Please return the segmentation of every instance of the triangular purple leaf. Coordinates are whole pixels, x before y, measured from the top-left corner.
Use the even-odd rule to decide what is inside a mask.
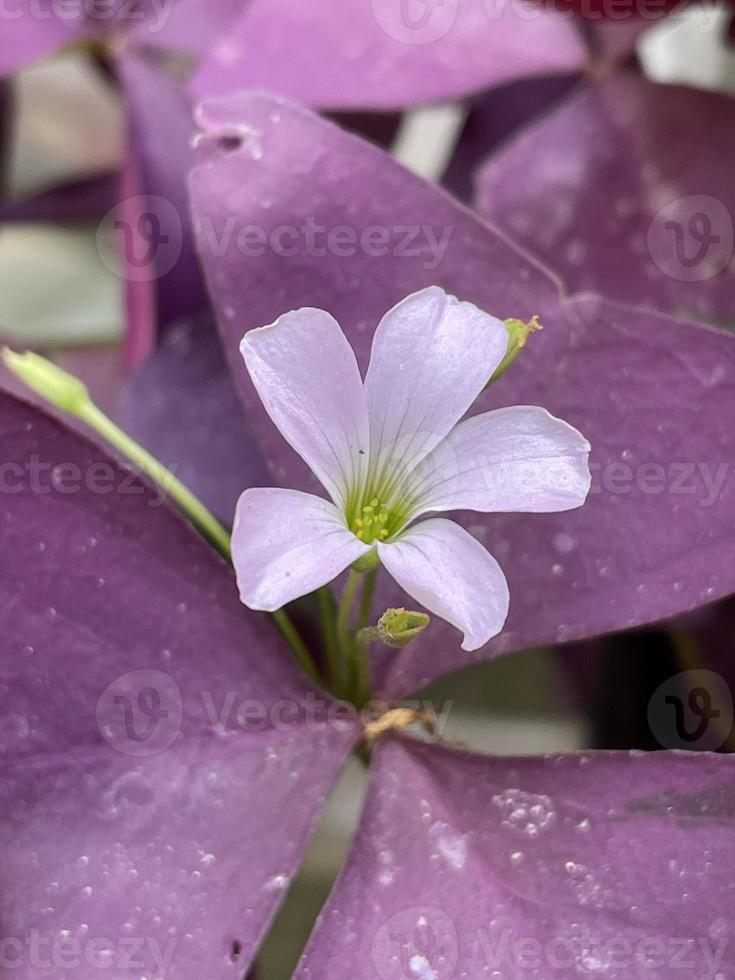
[[[293,665],[271,623],[242,609],[228,566],[159,497],[91,445],[32,407],[3,394],[0,398],[0,441],[6,485],[1,523],[4,561],[0,575],[0,689],[4,710],[0,726],[0,919],[5,937],[38,937],[41,957],[76,955],[74,977],[89,980],[106,967],[117,978],[163,975],[160,955],[171,955],[168,975],[187,980],[241,979],[301,857],[322,802],[355,735],[348,725],[309,723],[308,705],[317,699]],[[14,975],[26,980],[39,974],[32,948],[24,945]],[[63,972],[52,958],[52,974]]]
[[[348,976],[357,980],[447,980],[458,977],[518,980],[529,975],[558,980],[589,976],[615,980],[727,977],[735,967],[731,938],[735,925],[735,892],[731,868],[735,846],[735,763],[727,756],[607,753],[536,758],[492,758],[395,738],[379,748],[361,826],[349,860],[321,917],[296,976],[297,980]]]
[[[477,178],[478,210],[559,270],[571,290],[594,290],[619,301],[649,306],[669,312],[731,324],[735,318],[734,226],[735,194],[726,161],[735,158],[735,100],[720,94],[650,82],[630,71],[583,89],[554,113],[521,135],[487,162]]]
[[[540,9],[522,12],[516,5],[478,0],[451,0],[428,7],[418,3],[414,9],[390,0],[253,0],[223,40],[215,45],[194,80],[194,92],[200,97],[227,95],[246,88],[266,88],[323,109],[393,109],[444,99],[461,97],[519,77],[579,70],[587,63],[587,49],[573,22]]]

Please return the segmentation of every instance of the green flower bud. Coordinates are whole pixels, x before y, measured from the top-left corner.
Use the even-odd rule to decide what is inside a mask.
[[[408,610],[404,608],[392,608],[383,613],[378,622],[377,629],[379,637],[384,644],[394,648],[402,648],[408,645],[422,633],[428,626],[430,622],[430,617],[424,613]]]
[[[6,367],[30,388],[52,404],[73,415],[78,415],[90,403],[89,394],[83,382],[66,372],[50,361],[32,352],[18,354],[6,347],[2,351],[2,359]]]
[[[528,323],[517,319],[506,319],[505,323],[509,336],[509,343],[506,355],[488,382],[487,387],[496,381],[515,361],[519,356],[524,348],[531,333],[543,329],[538,317],[534,315]]]

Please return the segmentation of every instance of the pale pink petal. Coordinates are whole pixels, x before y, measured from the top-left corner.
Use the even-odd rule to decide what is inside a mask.
[[[375,333],[366,381],[371,447],[371,471],[382,474],[380,481],[384,487],[393,473],[417,465],[450,431],[469,408],[488,381],[507,351],[508,334],[503,322],[467,302],[460,302],[436,285],[409,296],[384,316]]]
[[[354,353],[335,319],[323,310],[305,308],[284,314],[274,324],[249,331],[242,339],[240,349],[254,385],[268,413],[288,443],[306,462],[338,505],[344,507],[350,488],[354,487],[367,463],[369,436],[365,393]]]
[[[275,488],[265,489],[256,488],[244,491],[238,502],[232,538],[233,559],[242,601],[251,609],[273,612],[292,600],[307,594],[331,581],[351,564],[370,550],[369,546],[362,543],[346,527],[344,519],[331,502],[303,492]]]
[[[428,610],[458,628],[464,635],[462,649],[469,651],[478,649],[501,631],[509,609],[509,591],[504,575],[497,562],[474,537],[454,522],[440,517],[420,523],[405,532],[393,542],[379,543],[377,547],[382,564],[403,589]]]
[[[588,464],[590,445],[576,429],[537,406],[516,406],[485,413],[460,423],[438,447],[423,461],[413,475],[408,492],[415,503],[411,512],[413,517],[426,512],[462,509],[483,512],[559,512],[577,508],[585,502],[590,488],[591,476]]]

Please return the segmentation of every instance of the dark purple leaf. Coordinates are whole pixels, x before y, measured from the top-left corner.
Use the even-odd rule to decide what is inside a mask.
[[[83,180],[57,186],[33,196],[0,206],[0,222],[73,222],[100,221],[118,201],[120,179],[118,174],[104,174]]]
[[[242,977],[301,857],[322,802],[354,737],[348,725],[309,723],[309,691],[270,623],[241,607],[229,568],[160,498],[91,445],[35,409],[2,394],[0,412],[4,491],[0,522],[4,560],[0,574],[0,694],[3,705],[0,734],[0,916],[4,937],[18,937],[22,948],[4,946],[4,955],[18,956],[17,976],[61,975],[74,958],[74,978],[89,980],[106,970],[119,979],[164,975],[157,957],[171,955],[168,975],[187,980]]]
[[[13,140],[15,106],[14,101],[14,93],[10,80],[0,78],[0,202],[7,188],[8,172],[8,162]]]
[[[246,487],[269,485],[270,480],[254,440],[247,427],[244,414],[224,359],[216,327],[211,318],[177,324],[161,347],[135,374],[125,393],[120,420],[125,430],[162,461],[228,526],[232,524],[236,501]]]
[[[580,75],[559,74],[550,77],[525,79],[491,90],[474,100],[453,157],[443,179],[444,185],[463,201],[472,198],[475,170],[486,158],[507,140],[570,94],[580,82]]]
[[[379,748],[362,823],[348,863],[321,917],[296,977],[301,980],[348,976],[357,980],[449,980],[457,977],[517,980],[531,975],[556,980],[591,976],[614,980],[725,978],[735,967],[731,938],[735,925],[735,896],[731,867],[735,850],[735,762],[726,756],[608,753],[530,758],[492,758],[394,738]]]
[[[583,91],[488,161],[477,181],[479,211],[561,271],[571,290],[596,290],[614,299],[715,321],[732,322],[735,315],[735,265],[733,261],[733,221],[735,194],[726,161],[735,157],[735,103],[729,96],[648,82],[635,73],[624,73]]]
[[[653,26],[657,18],[650,16],[646,18],[629,17],[621,20],[610,19],[588,20],[577,22],[586,39],[597,70],[609,69],[629,57],[634,60],[636,56],[635,51],[636,45],[643,34]],[[662,20],[668,15],[664,12],[658,11],[658,21]]]
[[[194,90],[199,97],[226,95],[245,88],[266,88],[318,107],[334,109],[396,108],[465,95],[520,77],[578,70],[588,62],[586,48],[572,21],[540,10],[521,10],[514,4],[479,3],[474,0],[457,0],[432,6],[399,4],[392,0],[252,0],[243,15],[214,48],[194,80]]]
[[[249,422],[268,463],[273,483],[318,491],[316,483],[267,418],[241,362],[238,345],[244,331],[274,321],[282,312],[305,305],[327,308],[345,328],[364,371],[377,319],[400,298],[432,281],[500,316],[540,314],[547,329],[534,336],[522,358],[480,402],[477,410],[511,404],[539,404],[580,428],[591,439],[595,490],[583,509],[559,515],[465,516],[463,521],[501,562],[511,585],[511,613],[505,633],[474,658],[538,644],[574,640],[671,616],[733,591],[735,491],[728,476],[735,447],[733,384],[726,365],[735,360],[735,339],[726,333],[588,297],[560,302],[553,279],[440,190],[403,170],[383,153],[303,110],[269,97],[245,94],[228,101],[212,102],[200,111],[204,134],[191,182],[201,251],[233,375],[246,404]],[[424,640],[402,652],[375,656],[378,688],[389,695],[402,695],[473,658],[460,651],[457,633],[436,621]],[[385,254],[378,256],[366,229],[384,233]],[[386,589],[380,597],[384,607],[406,599],[398,590]],[[405,255],[406,230],[413,235],[414,254]],[[432,250],[432,241],[445,241],[445,251]]]

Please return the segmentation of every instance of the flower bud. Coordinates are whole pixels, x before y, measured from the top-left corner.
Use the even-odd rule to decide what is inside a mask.
[[[384,644],[394,648],[402,648],[408,645],[422,633],[429,625],[430,617],[424,613],[408,610],[404,608],[393,608],[387,610],[379,619],[377,627],[379,637]]]
[[[52,404],[71,414],[76,415],[89,403],[89,396],[86,386],[77,378],[63,370],[50,361],[32,352],[18,354],[6,347],[2,351],[2,359],[6,367],[30,388]]]
[[[530,334],[543,328],[539,321],[538,316],[535,316],[527,323],[518,319],[505,319],[505,325],[509,335],[509,342],[506,355],[488,382],[487,387],[496,381],[517,359],[525,346]]]

